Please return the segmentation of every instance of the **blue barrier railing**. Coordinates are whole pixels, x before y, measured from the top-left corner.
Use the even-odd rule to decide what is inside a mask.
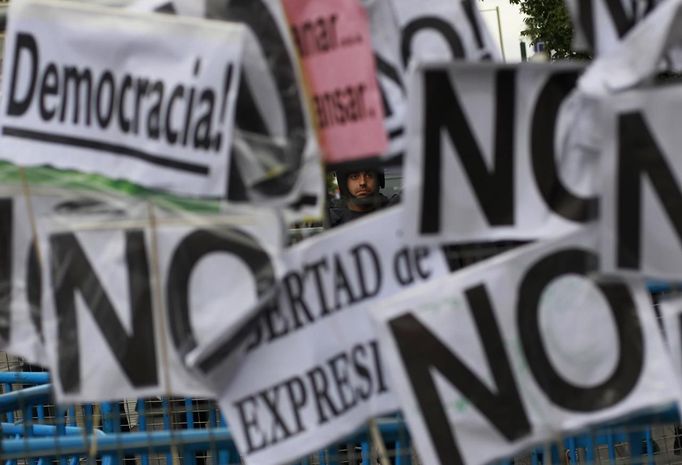
[[[93,427],[93,405],[83,405],[82,426],[75,426],[75,408],[59,409],[68,420],[53,425],[43,424],[21,424],[5,421],[0,424],[3,437],[0,453],[10,464],[15,463],[12,459],[27,457],[35,458],[68,457],[70,462],[74,457],[87,457],[94,453],[107,464],[120,463],[123,456],[138,455],[142,464],[149,464],[150,454],[162,454],[171,459],[179,451],[185,459],[183,463],[194,464],[197,451],[209,451],[219,464],[240,462],[231,433],[215,410],[209,415],[209,429],[197,429],[192,413],[192,403],[181,400],[185,408],[182,413],[188,429],[174,430],[169,400],[163,400],[162,431],[149,431],[144,401],[136,401],[140,432],[121,432],[120,424],[116,424],[118,403],[105,403],[98,405],[102,416],[102,430]],[[672,409],[631,418],[624,422],[605,425],[588,433],[570,436],[548,448],[550,456],[545,458],[546,449],[536,449],[530,452],[530,465],[578,464],[578,450],[583,450],[585,459],[594,463],[598,446],[606,446],[611,463],[616,463],[616,444],[629,443],[632,463],[655,464],[650,423],[679,423],[678,410]],[[400,415],[378,421],[380,434],[391,447],[392,463],[396,465],[409,465],[412,461],[412,446],[405,424]],[[0,413],[20,409],[28,416],[31,409],[49,400],[50,384],[45,384],[0,394]],[[371,449],[368,431],[361,430],[346,439],[343,443],[355,445],[360,452],[361,463],[370,464]],[[320,464],[333,465],[340,463],[338,456],[339,446],[320,451],[317,458]],[[626,425],[642,427],[626,433],[618,429]],[[2,375],[25,381],[30,378],[9,373]],[[32,381],[46,381],[46,376],[42,374]]]
[[[152,412],[145,400],[138,400],[132,404],[137,418],[137,431],[124,431],[121,426],[121,404],[117,402],[67,407],[48,406],[51,399],[50,375],[45,372],[0,372],[0,383],[4,392],[0,397],[0,430],[1,434],[0,455],[6,465],[15,465],[20,458],[32,458],[30,463],[47,464],[52,457],[60,457],[60,464],[77,465],[80,458],[95,455],[103,460],[104,465],[121,462],[124,457],[131,455],[138,457],[140,465],[150,465],[152,454],[163,455],[167,463],[173,463],[176,455],[180,453],[188,465],[196,465],[199,453],[208,454],[219,464],[239,463],[240,459],[231,434],[221,414],[213,406],[204,413],[205,428],[197,423],[193,399],[160,399],[160,424],[152,425],[151,418],[159,418],[158,412]],[[680,420],[677,408],[664,411],[630,418],[625,421],[604,425],[585,433],[570,435],[546,447],[529,451],[530,465],[575,465],[579,463],[579,451],[588,463],[596,463],[599,448],[605,448],[609,461],[616,464],[616,445],[629,444],[630,463],[655,465],[654,443],[651,430],[651,424],[678,424]],[[379,432],[391,449],[391,462],[395,465],[410,465],[412,461],[412,444],[405,423],[400,415],[378,421]],[[314,462],[324,465],[340,464],[339,451],[349,443],[358,452],[360,463],[369,465],[372,452],[370,436],[365,428],[343,440],[344,445],[335,445],[317,453]],[[650,293],[658,295],[681,289],[666,283],[648,282]],[[98,414],[102,428],[95,427]],[[497,465],[508,465],[512,461],[502,461]],[[178,429],[178,423],[182,423],[182,429]]]
[[[0,381],[5,387],[5,393],[0,395],[0,416],[6,415],[0,426],[2,437],[0,444],[0,455],[7,465],[15,465],[18,458],[49,459],[56,457],[67,458],[70,465],[78,463],[74,458],[95,455],[104,460],[103,464],[122,463],[123,456],[138,455],[142,465],[148,465],[152,454],[165,455],[166,463],[174,463],[174,454],[182,453],[183,463],[195,465],[197,452],[209,451],[219,464],[239,463],[240,459],[231,434],[223,418],[215,408],[208,409],[207,428],[197,429],[192,399],[177,400],[161,399],[161,431],[150,431],[148,410],[143,399],[135,402],[139,431],[121,432],[119,403],[102,403],[98,405],[101,418],[101,430],[94,427],[96,414],[92,405],[82,405],[81,425],[76,425],[76,409],[73,405],[67,408],[53,407],[57,413],[52,420],[57,424],[45,424],[45,406],[52,399],[48,373],[31,373],[1,372]],[[383,438],[390,443],[396,456],[392,462],[396,465],[411,465],[411,445],[404,421],[397,416],[380,422],[379,428]],[[343,442],[359,447],[362,465],[370,465],[370,443],[368,430],[360,430]],[[338,456],[342,445],[320,452],[320,465],[336,465],[341,463]],[[183,409],[174,417],[172,402],[181,402]],[[184,420],[186,429],[172,429],[177,418]],[[15,423],[17,410],[21,412],[22,423]],[[21,389],[11,390],[12,385],[21,385]]]

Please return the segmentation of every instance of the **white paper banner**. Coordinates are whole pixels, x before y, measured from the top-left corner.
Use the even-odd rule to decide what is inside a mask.
[[[208,377],[217,390],[221,409],[227,420],[243,458],[247,463],[263,465],[289,462],[321,448],[353,432],[371,417],[393,411],[399,408],[381,362],[373,324],[367,312],[378,300],[401,289],[446,274],[448,268],[443,252],[437,248],[414,247],[402,241],[400,229],[401,208],[395,207],[297,244],[284,254],[283,261],[286,271],[282,280],[278,304],[266,310],[257,329],[246,343],[246,354],[235,378],[227,377],[219,364],[208,369]]]
[[[46,285],[43,296],[44,326],[56,397],[59,402],[78,402],[161,395],[210,396],[205,383],[185,368],[184,357],[189,351],[210,343],[219,335],[233,334],[252,316],[256,304],[271,293],[276,281],[278,248],[282,241],[282,230],[274,214],[252,211],[248,215],[175,217],[160,215],[156,229],[152,229],[144,210],[136,214],[119,210],[104,215],[46,218],[41,221],[41,250],[46,258],[42,277]]]
[[[571,230],[592,220],[597,213],[596,183],[597,175],[597,157],[569,145],[575,109],[565,103],[581,70],[579,66],[553,64],[509,66],[488,64],[432,64],[416,68],[411,79],[409,137],[404,198],[409,236],[421,242],[464,242],[504,239],[534,239],[554,236]]]
[[[540,441],[596,423],[613,420],[644,409],[666,407],[680,398],[670,361],[654,317],[651,299],[642,283],[621,278],[595,279],[593,273],[598,268],[597,237],[595,230],[587,227],[577,233],[518,249],[462,271],[386,299],[372,310],[379,323],[380,347],[423,463],[459,463],[477,465],[507,456]]]
[[[226,195],[235,106],[240,75],[245,30],[239,25],[137,13],[52,0],[26,0],[12,3],[10,7],[3,73],[1,138],[2,158],[23,165],[45,165],[88,172],[131,181],[147,187],[185,194],[218,197]]]

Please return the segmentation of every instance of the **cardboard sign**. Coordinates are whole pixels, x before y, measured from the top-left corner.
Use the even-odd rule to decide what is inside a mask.
[[[1,137],[2,158],[21,165],[44,165],[93,173],[130,181],[147,187],[198,196],[224,197],[226,193],[236,98],[244,44],[244,29],[238,25],[191,20],[160,15],[146,15],[73,3],[47,0],[31,0],[11,3],[3,69]]]
[[[652,408],[666,407],[680,399],[680,391],[652,309],[651,300],[642,282],[613,277],[598,280],[593,273],[599,268],[596,230],[585,228],[575,233],[518,249],[457,273],[395,295],[376,306],[373,313],[379,323],[380,348],[420,455],[425,463],[481,465],[511,455],[527,447],[563,433]]]
[[[215,338],[236,334],[256,311],[258,302],[269,297],[277,277],[276,257],[282,240],[281,228],[275,214],[253,211],[246,215],[184,217],[182,221],[160,211],[156,229],[152,227],[146,208],[107,208],[100,213],[84,216],[79,214],[44,218],[41,222],[41,250],[46,258],[42,278],[45,284],[43,302],[45,337],[58,402],[84,402],[159,395],[211,396],[204,382],[186,369],[184,359],[187,352],[211,343]]]
[[[311,97],[323,149],[327,163],[337,163],[381,154],[386,150],[387,140],[383,125],[383,114],[377,81],[367,16],[359,0],[339,0],[332,2],[321,2],[314,0],[284,0],[283,5],[302,64]]]
[[[199,370],[205,374],[218,395],[219,403],[244,460],[248,463],[264,465],[293,461],[351,433],[372,417],[390,412],[399,408],[389,379],[382,364],[373,324],[368,313],[377,301],[400,290],[441,276],[450,270],[440,248],[414,247],[402,241],[400,231],[401,207],[395,208],[358,220],[296,245],[284,253],[282,259],[285,269],[277,304],[265,309],[257,327],[243,345],[244,356],[235,378],[227,377],[220,356],[220,347],[205,352],[195,360]]]
[[[420,242],[467,242],[506,239],[535,239],[555,236],[570,231],[595,219],[598,213],[598,159],[574,144],[577,133],[573,128],[576,103],[568,99],[583,68],[572,64],[527,64],[516,66],[488,64],[443,64],[422,65],[414,71],[410,86],[410,113],[404,196],[409,236]]]

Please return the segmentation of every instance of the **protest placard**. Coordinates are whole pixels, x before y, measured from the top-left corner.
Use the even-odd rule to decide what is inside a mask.
[[[334,2],[320,2],[313,0],[284,0],[283,4],[306,79],[307,89],[311,98],[322,148],[327,163],[333,164],[383,154],[387,147],[387,138],[384,130],[383,113],[378,87],[368,19],[360,0],[338,0]]]
[[[641,280],[628,280],[621,277],[598,278],[598,236],[595,228],[583,228],[577,232],[517,249],[470,268],[398,294],[381,302],[372,312],[379,323],[380,348],[421,458],[426,463],[484,464],[504,457],[560,434],[650,409],[665,408],[680,401],[680,391],[654,315],[651,299]]]
[[[241,69],[245,29],[238,25],[153,14],[135,14],[121,10],[53,0],[13,2],[7,32],[2,88],[3,96],[0,127],[1,158],[24,166],[41,165],[99,174],[136,183],[146,187],[197,196],[223,197],[227,194],[235,107]]]
[[[194,359],[200,371],[209,379],[245,461],[254,464],[272,464],[294,460],[352,432],[373,416],[388,413],[399,408],[389,379],[385,373],[369,311],[381,298],[446,274],[450,269],[442,250],[436,247],[415,247],[403,241],[400,226],[402,207],[394,207],[364,219],[357,220],[294,246],[282,255],[284,270],[278,302],[266,309],[258,325],[242,346],[243,359],[233,378],[222,367],[231,363],[230,357],[224,357],[221,345],[210,347]]]
[[[106,205],[104,210],[86,215],[78,213],[44,216],[40,221],[40,249],[44,258],[42,276],[44,297],[42,323],[57,400],[61,402],[82,402],[157,395],[211,396],[207,386],[185,367],[184,357],[187,352],[211,343],[215,338],[237,333],[252,317],[261,301],[269,298],[277,279],[277,255],[282,242],[282,228],[275,214],[253,210],[246,214],[176,216],[168,212],[151,213],[147,208],[124,208]]]

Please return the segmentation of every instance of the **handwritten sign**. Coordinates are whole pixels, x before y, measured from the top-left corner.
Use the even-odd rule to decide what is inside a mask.
[[[333,2],[322,2],[314,0],[284,0],[283,4],[302,63],[309,88],[323,150],[328,163],[336,163],[379,155],[387,149],[387,140],[383,120],[383,112],[377,81],[367,16],[359,0],[337,0]]]

